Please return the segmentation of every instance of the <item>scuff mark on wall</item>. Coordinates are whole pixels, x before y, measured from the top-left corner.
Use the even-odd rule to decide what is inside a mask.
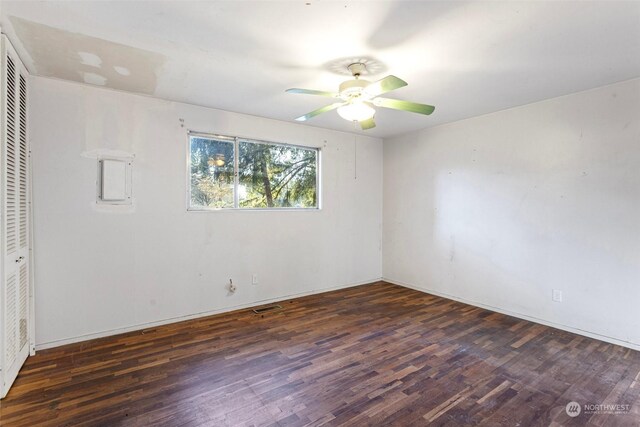
[[[157,72],[166,61],[166,57],[157,53],[120,44],[98,38],[59,29],[14,16],[10,16],[10,21],[19,39],[33,60],[37,75],[75,81],[121,90],[153,95],[156,89],[157,83]]]

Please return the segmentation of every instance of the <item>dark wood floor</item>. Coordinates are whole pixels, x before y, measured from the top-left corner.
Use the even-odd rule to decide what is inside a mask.
[[[624,348],[385,283],[378,283],[287,301],[282,311],[259,316],[244,310],[43,351],[28,360],[7,398],[0,402],[1,426],[67,425],[134,426],[346,425],[405,426],[430,425],[545,426],[549,425],[640,426],[640,353]],[[632,407],[627,415],[587,415],[570,418],[565,411],[566,404],[573,400],[583,404],[626,404]]]

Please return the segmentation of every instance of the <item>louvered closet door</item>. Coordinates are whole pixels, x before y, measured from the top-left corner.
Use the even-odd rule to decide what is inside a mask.
[[[3,54],[5,61],[2,80],[4,91],[3,98],[4,140],[2,157],[3,183],[3,226],[4,282],[2,311],[3,315],[3,346],[2,375],[3,379],[2,396],[4,396],[15,379],[29,352],[29,220],[27,121],[27,85],[26,74],[17,56],[5,38],[3,44]]]

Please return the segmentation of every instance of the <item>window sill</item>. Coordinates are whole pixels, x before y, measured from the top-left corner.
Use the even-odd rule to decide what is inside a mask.
[[[187,212],[205,213],[210,212],[279,212],[283,211],[290,212],[318,212],[322,210],[322,208],[187,208]]]

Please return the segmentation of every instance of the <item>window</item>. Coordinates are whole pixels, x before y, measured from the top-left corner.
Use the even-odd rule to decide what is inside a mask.
[[[231,137],[190,133],[189,141],[189,210],[205,210],[229,208],[250,209],[318,209],[318,177],[319,149]]]

